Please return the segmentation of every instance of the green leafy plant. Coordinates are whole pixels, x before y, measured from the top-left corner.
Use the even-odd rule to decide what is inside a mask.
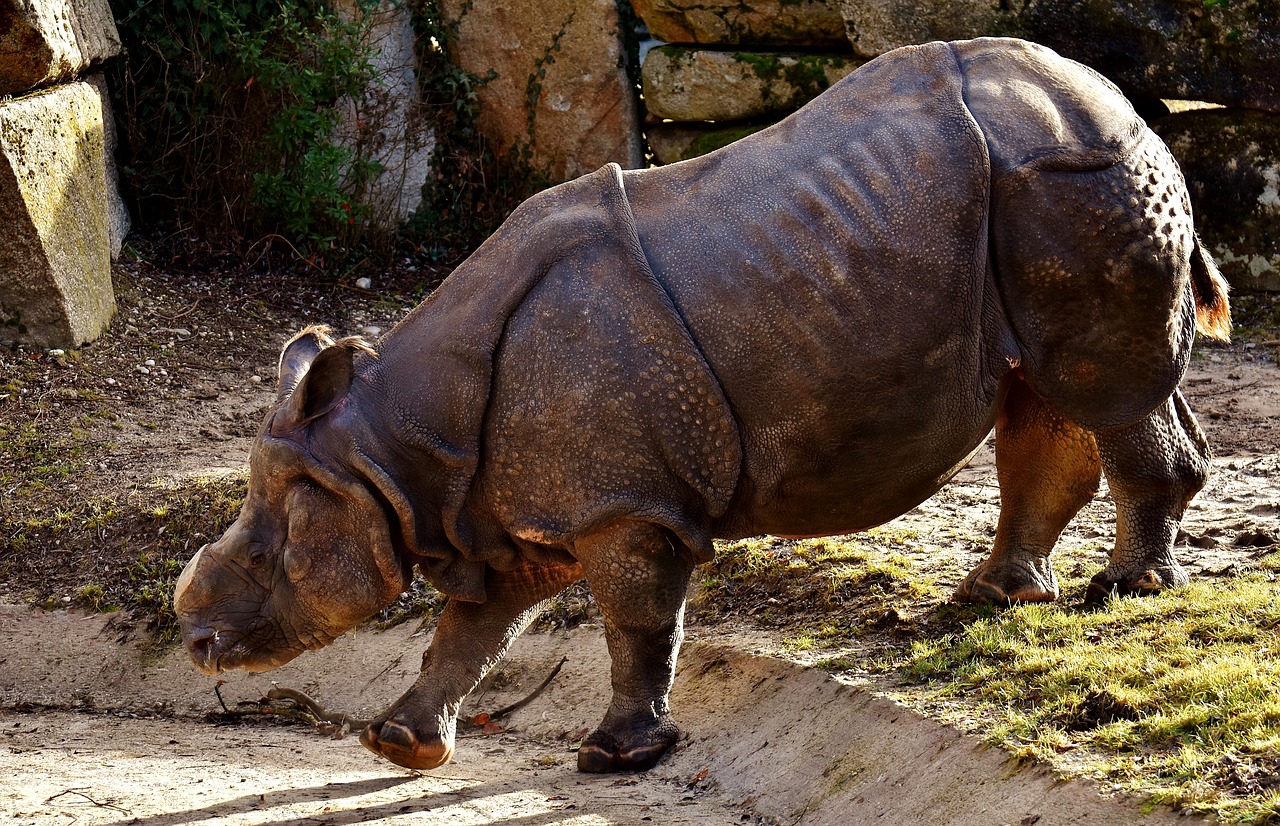
[[[115,68],[114,86],[126,156],[121,173],[141,222],[249,241],[273,234],[310,253],[327,253],[364,240],[368,207],[359,196],[379,166],[358,146],[338,139],[345,103],[355,100],[376,81],[367,34],[373,2],[360,0],[350,12],[337,13],[321,0],[117,0],[113,6],[127,56]]]
[[[280,12],[256,30],[248,30],[230,14],[223,13],[244,73],[263,90],[275,114],[270,118],[264,138],[274,163],[253,174],[255,203],[264,215],[275,215],[283,232],[312,248],[330,248],[338,240],[349,242],[363,227],[370,211],[368,204],[356,197],[382,168],[376,161],[359,155],[356,148],[335,140],[342,116],[341,101],[357,99],[375,78],[366,39],[368,15],[358,15],[351,21],[321,10],[305,21],[296,7],[281,3]]]

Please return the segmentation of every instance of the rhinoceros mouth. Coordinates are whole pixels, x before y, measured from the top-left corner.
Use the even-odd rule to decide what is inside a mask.
[[[238,668],[252,673],[270,670],[285,664],[307,649],[302,645],[291,645],[264,622],[247,632],[237,632],[227,628],[199,627],[184,629],[184,640],[187,651],[195,667],[206,675],[213,676]]]

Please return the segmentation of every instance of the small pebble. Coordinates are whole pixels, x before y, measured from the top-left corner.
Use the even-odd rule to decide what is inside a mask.
[[[154,359],[149,359],[144,361],[144,365],[148,367],[154,367],[156,363]]]
[[[250,382],[253,384],[260,384],[262,381],[262,376],[254,374],[250,378]]]
[[[362,328],[362,332],[367,336],[372,337],[378,336],[382,331],[380,327],[375,325],[369,325]]]
[[[370,289],[372,283],[370,278],[366,277],[358,278],[355,283],[358,288],[366,290]]]
[[[116,385],[117,381],[113,378],[107,378],[106,380],[106,384],[112,386]]]
[[[54,357],[60,357],[66,354],[63,349],[51,349],[47,351],[47,355]]]
[[[149,375],[151,371],[149,367],[143,366],[139,366],[137,369],[139,373],[145,375]]]

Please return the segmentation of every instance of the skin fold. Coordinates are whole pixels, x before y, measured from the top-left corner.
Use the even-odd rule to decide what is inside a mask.
[[[364,745],[400,765],[427,770],[451,758],[458,707],[548,600],[584,576],[600,606],[613,665],[609,709],[578,752],[582,771],[642,770],[655,764],[679,735],[668,704],[692,569],[713,557],[712,538],[831,535],[870,528],[915,507],[962,467],[994,427],[1002,509],[991,554],[959,586],[956,599],[994,603],[1052,600],[1060,594],[1049,554],[1061,531],[1106,476],[1118,507],[1117,544],[1087,597],[1152,593],[1188,580],[1171,552],[1181,515],[1207,477],[1209,448],[1178,387],[1196,330],[1224,339],[1230,329],[1225,286],[1195,236],[1185,184],[1173,158],[1108,81],[1047,49],[1010,39],[913,46],[872,61],[784,122],[705,157],[663,168],[624,172],[613,165],[533,197],[372,351],[366,343],[309,327],[283,348],[279,396],[250,454],[250,493],[237,523],[189,562],[174,597],[191,659],[205,672],[272,668],[341,634],[395,599],[417,568],[449,599],[415,685],[361,734]]]

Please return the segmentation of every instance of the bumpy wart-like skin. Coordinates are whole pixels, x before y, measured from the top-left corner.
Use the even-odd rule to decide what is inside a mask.
[[[1225,338],[1229,323],[1224,286],[1195,238],[1184,181],[1167,150],[1105,79],[1043,48],[1008,39],[908,47],[871,62],[783,123],[706,157],[659,169],[623,173],[614,165],[531,198],[373,353],[357,340],[332,341],[318,328],[298,335],[282,353],[280,398],[252,451],[249,499],[235,525],[188,564],[174,599],[190,653],[201,670],[268,669],[327,642],[396,598],[415,565],[450,598],[414,687],[367,728],[361,741],[400,765],[430,769],[451,757],[458,706],[548,598],[585,575],[601,607],[613,662],[613,698],[603,722],[578,753],[586,771],[648,768],[678,736],[667,706],[691,568],[712,557],[711,537],[834,534],[868,528],[907,511],[945,483],[994,427],[1002,508],[992,554],[959,586],[958,599],[994,602],[1052,600],[1059,594],[1048,552],[1106,472],[1118,509],[1117,545],[1089,594],[1148,593],[1187,581],[1171,550],[1182,511],[1206,479],[1207,444],[1177,388],[1196,329]]]

